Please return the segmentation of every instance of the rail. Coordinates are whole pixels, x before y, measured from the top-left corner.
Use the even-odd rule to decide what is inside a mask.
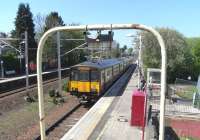
[[[3,80],[0,81],[0,84],[3,83],[9,82],[17,80],[25,79],[26,77],[26,75],[22,76],[16,77],[15,78],[11,78]],[[56,72],[59,70],[55,70],[51,71],[47,71],[42,73],[42,75],[48,74],[51,73]],[[37,76],[36,72],[35,74],[31,74],[28,76],[29,78],[32,77]],[[61,69],[61,71],[69,70],[71,68],[63,68],[65,69]]]

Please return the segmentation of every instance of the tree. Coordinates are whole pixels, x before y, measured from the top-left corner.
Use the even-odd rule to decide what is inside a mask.
[[[36,37],[35,37],[38,42],[39,40],[43,34],[45,30],[45,25],[46,15],[41,15],[39,12],[34,18],[35,25]]]
[[[56,67],[57,61],[56,62],[57,58],[57,49],[56,38],[56,34],[51,35],[53,36],[48,37],[48,38],[45,44],[44,51],[43,55],[45,63],[49,64],[48,65],[47,67],[51,68]],[[44,33],[45,32],[51,28],[58,26],[63,26],[64,24],[64,23],[61,16],[59,16],[58,12],[52,12],[46,16],[45,17],[44,15],[45,19],[41,19],[43,20],[39,22],[43,22],[45,23],[41,23],[43,27],[39,27],[44,31],[40,33],[39,33],[41,37]]]
[[[45,62],[49,64],[50,61],[54,63],[53,66],[54,67],[58,67],[56,66],[57,60],[57,49],[56,38],[56,34],[54,34],[48,38],[45,44],[43,56],[45,60]],[[45,30],[44,31],[41,35],[46,31],[51,28],[58,26],[63,26],[65,25],[63,19],[62,21],[62,17],[57,13],[59,12],[52,12],[46,16],[43,28],[41,28]],[[65,56],[61,57],[62,66],[64,66],[64,67],[79,63],[80,62],[85,60],[85,55],[84,51],[75,51]],[[76,47],[85,42],[83,41],[75,41],[77,42],[61,40],[61,46],[62,46],[61,50],[61,54],[63,54],[68,51],[75,47]],[[61,32],[60,35],[61,39],[78,38],[83,38],[83,33],[78,31],[76,32],[69,31],[67,32]],[[72,23],[74,24],[69,24],[69,26],[73,26],[78,24]],[[43,18],[42,21],[43,23]],[[39,19],[41,19],[40,17]]]
[[[127,49],[127,45],[124,45],[120,50],[123,56],[124,56]]]
[[[166,46],[167,54],[167,72],[168,76],[167,77],[169,82],[173,82],[176,78],[186,78],[189,76],[190,72],[191,71],[189,66],[193,63],[192,57],[190,49],[187,45],[185,38],[182,34],[175,30],[167,28],[157,28],[157,31],[160,33],[164,40]],[[143,31],[139,33],[142,35],[142,43],[143,47],[142,58],[144,63],[144,67],[147,68],[160,68],[161,64],[161,54],[160,47],[156,38],[152,34],[148,32]],[[138,47],[139,45],[138,41],[137,40],[136,43]]]
[[[3,32],[0,32],[0,38],[6,38],[7,36],[7,34]]]
[[[197,79],[199,75],[200,63],[200,37],[195,37],[197,38],[188,38],[186,39],[187,41],[188,46],[190,47],[192,51],[193,59],[194,63],[192,68],[193,70],[193,74],[195,78],[196,79]]]
[[[13,37],[22,38],[24,38],[24,34],[26,30],[28,33],[28,41],[29,57],[29,61],[36,61],[36,51],[37,45],[35,40],[34,25],[32,17],[33,17],[31,12],[30,9],[29,4],[20,3],[18,8],[17,15],[15,21],[15,30],[11,33]]]
[[[128,54],[129,56],[132,55],[133,51],[133,48],[128,48]]]
[[[16,58],[16,54],[15,54],[12,52],[7,52],[8,53],[4,53],[2,56],[1,54],[1,59],[2,59],[4,63],[3,63],[5,70],[5,71],[10,70],[16,70],[16,72],[19,72],[20,70],[20,64],[18,59]]]
[[[124,54],[127,49],[127,45],[124,45],[122,49],[122,51]]]
[[[65,25],[63,21],[61,16],[59,16],[58,12],[52,12],[48,15],[47,16],[45,20],[45,29],[44,30],[46,31],[51,28],[58,26],[64,26]]]
[[[112,53],[112,57],[117,58],[119,58],[121,54],[120,51],[120,44],[118,42],[115,48],[112,48],[111,53]]]

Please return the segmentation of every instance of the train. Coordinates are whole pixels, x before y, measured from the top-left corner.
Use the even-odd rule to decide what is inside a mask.
[[[133,59],[131,58],[122,58],[120,59],[107,59],[92,61],[94,60],[86,61],[84,62],[71,67],[70,70],[70,76],[68,84],[68,89],[71,95],[73,95],[78,97],[81,103],[93,102],[97,101],[99,97],[103,95],[107,89],[111,86],[116,79],[120,77],[120,75],[126,71],[129,66],[133,63]]]

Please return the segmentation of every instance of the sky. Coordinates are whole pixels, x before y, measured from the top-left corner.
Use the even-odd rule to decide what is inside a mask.
[[[83,24],[121,23],[136,23],[143,24],[154,27],[168,27],[177,30],[183,34],[187,37],[196,37],[200,36],[200,0],[136,0],[2,0],[0,7],[1,14],[0,27],[0,31],[6,32],[10,32],[14,27],[14,22],[19,3],[29,3],[32,12],[34,16],[38,14],[46,15],[52,11],[56,11],[60,14],[63,19],[65,23],[71,23],[73,22]],[[135,32],[128,30],[130,31],[115,32],[115,39],[123,45],[126,44],[131,45],[131,38],[126,36],[127,34]]]

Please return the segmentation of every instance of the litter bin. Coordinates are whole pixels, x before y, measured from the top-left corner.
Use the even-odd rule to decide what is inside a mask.
[[[145,120],[146,114],[145,116],[146,112],[146,93],[143,91],[139,90],[135,90],[134,92],[133,90],[132,99],[131,115],[131,126],[136,126],[143,127],[145,126],[145,122],[146,118]]]

